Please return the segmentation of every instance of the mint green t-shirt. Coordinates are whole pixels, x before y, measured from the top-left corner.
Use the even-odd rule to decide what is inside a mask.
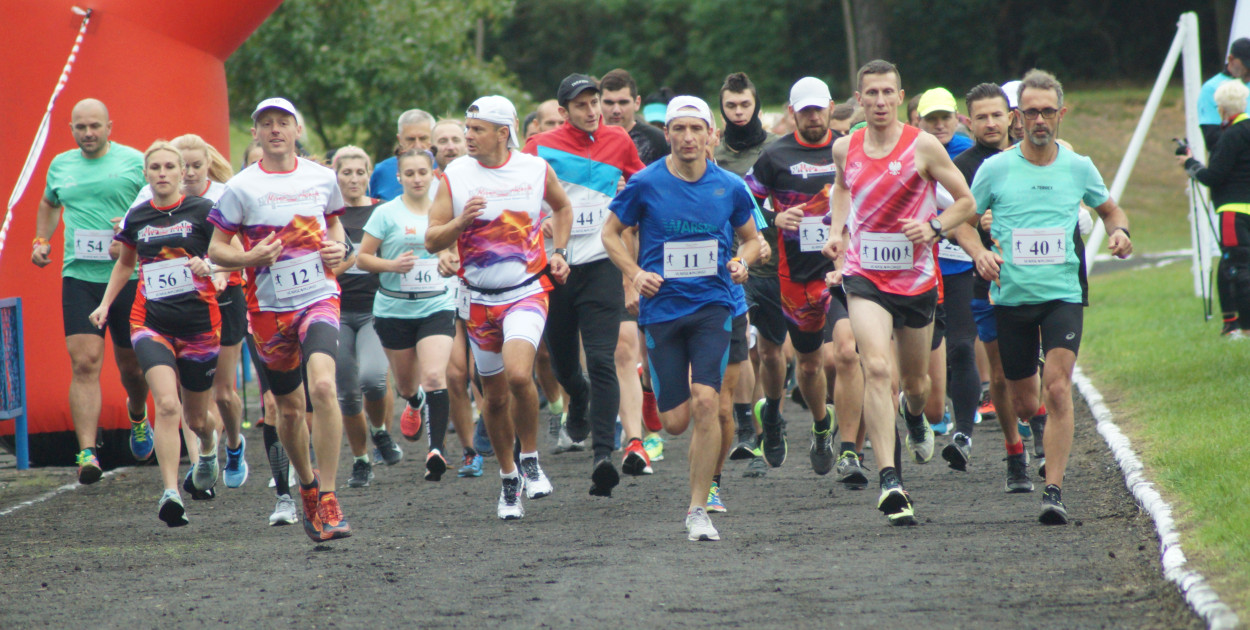
[[[61,219],[65,226],[62,276],[90,282],[107,283],[115,262],[106,254],[113,235],[113,225],[110,220],[124,215],[144,183],[142,152],[113,141],[108,152],[100,158],[86,159],[78,148],[55,156],[48,169],[44,199],[54,205],[63,207]]]
[[[1106,202],[1110,196],[1101,176],[1091,160],[1060,145],[1056,159],[1047,166],[1036,166],[1025,158],[1017,145],[986,160],[978,170],[971,185],[979,214],[992,210],[991,237],[997,241],[995,249],[1004,259],[999,282],[991,284],[991,298],[996,305],[1013,306],[1058,301],[1088,304],[1084,268],[1084,245],[1079,236],[1078,220],[1081,201],[1092,209]]]
[[[402,195],[377,207],[364,226],[362,231],[382,241],[376,255],[387,260],[398,258],[404,251],[411,251],[425,262],[405,281],[402,274],[387,272],[379,273],[379,281],[383,289],[406,292],[423,292],[432,291],[435,285],[445,288],[446,282],[437,275],[436,265],[437,257],[426,250],[424,244],[425,233],[428,227],[428,215],[419,215],[406,208]],[[435,297],[412,299],[395,298],[379,292],[374,299],[373,316],[378,317],[409,319],[417,319],[427,317],[439,311],[454,309],[451,291],[447,290]]]

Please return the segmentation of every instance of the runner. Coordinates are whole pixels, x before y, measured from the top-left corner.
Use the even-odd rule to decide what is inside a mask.
[[[128,211],[114,239],[124,245],[98,307],[89,315],[91,323],[101,329],[107,324],[110,309],[138,265],[141,269],[136,297],[130,315],[132,344],[156,403],[156,452],[164,490],[159,502],[159,518],[172,528],[188,524],[177,484],[181,449],[178,427],[181,420],[200,438],[199,443],[211,447],[200,451],[191,476],[197,490],[209,490],[217,481],[219,470],[215,421],[207,415],[217,361],[221,326],[211,265],[205,259],[213,227],[206,221],[214,204],[205,198],[181,193],[185,167],[181,150],[166,141],[157,141],[144,153],[145,175],[154,197]],[[216,281],[224,286],[224,277]]]
[[[721,428],[717,416],[719,390],[730,341],[734,303],[730,284],[746,282],[748,265],[756,259],[759,247],[752,215],[754,203],[738,178],[707,161],[705,152],[712,141],[712,115],[706,103],[694,96],[680,96],[670,101],[666,114],[666,136],[674,152],[663,161],[654,163],[631,180],[612,203],[602,239],[610,258],[641,294],[639,322],[644,329],[661,420],[669,434],[681,434],[694,422],[690,446],[690,497],[685,523],[689,540],[719,540],[719,534],[705,512],[717,458],[721,456]],[[622,238],[625,229],[638,227],[639,251],[636,259]],[[730,259],[734,233],[742,241],[735,258]]]
[[[574,207],[569,247],[569,280],[551,290],[546,341],[555,375],[570,398],[565,428],[572,442],[582,442],[590,432],[593,450],[591,495],[608,497],[620,478],[611,458],[616,439],[616,420],[622,404],[622,390],[629,390],[634,410],[640,406],[641,386],[636,384],[637,356],[620,367],[615,360],[619,337],[623,333],[637,335],[633,327],[622,327],[621,320],[626,302],[620,271],[610,261],[602,244],[601,231],[608,214],[608,204],[617,192],[619,182],[644,168],[632,139],[622,128],[602,124],[599,84],[586,75],[573,74],[563,78],[556,96],[565,123],[554,130],[531,137],[523,152],[541,157],[551,166]],[[629,422],[623,424],[626,445],[622,468],[634,475],[645,474],[651,465],[642,444],[641,414],[629,414]],[[580,355],[585,352],[586,376],[582,373]]]
[[[437,162],[436,167],[439,171],[443,171],[452,160],[465,155],[464,122],[456,119],[441,119],[434,127],[432,134],[433,143],[430,149],[434,154]]]
[[[407,439],[419,439],[424,413],[428,414],[429,438],[425,477],[429,481],[439,481],[448,465],[443,453],[450,406],[446,374],[454,336],[453,303],[444,281],[438,272],[439,259],[424,248],[424,240],[431,202],[427,191],[434,178],[434,164],[426,151],[409,150],[398,157],[399,177],[405,191],[401,196],[378,207],[364,227],[358,264],[362,270],[380,274],[380,287],[372,306],[374,323],[401,397],[409,401],[401,419],[401,429]]]
[[[1127,216],[1110,196],[1093,162],[1056,142],[1065,112],[1062,85],[1049,73],[1035,68],[1024,76],[1018,97],[1027,140],[983,162],[972,184],[978,214],[993,210],[991,233],[997,251],[985,250],[976,239],[967,239],[979,273],[994,282],[990,289],[999,336],[999,348],[1017,419],[1029,420],[1039,407],[1038,344],[1046,357],[1041,382],[1050,405],[1044,441],[1047,460],[1044,474],[1046,482],[1039,519],[1044,524],[1067,524],[1068,516],[1060,494],[1073,436],[1072,376],[1082,333],[1083,308],[1088,302],[1083,243],[1077,229],[1081,202],[1095,209],[1105,222],[1111,254],[1123,259],[1132,253]]]
[[[877,459],[881,491],[878,507],[895,526],[916,524],[911,498],[902,486],[900,454],[891,393],[892,368],[897,367],[904,396],[903,413],[910,432],[925,424],[922,411],[929,390],[928,363],[936,298],[937,272],[932,244],[944,231],[964,223],[973,213],[973,201],[965,182],[938,140],[898,120],[896,111],[905,99],[900,76],[894,64],[875,59],[858,70],[856,97],[867,114],[867,127],[835,142],[832,151],[838,174],[832,197],[832,226],[846,226],[840,233],[832,232],[823,252],[840,267],[829,275],[830,285],[841,284],[847,295],[849,316],[864,373],[863,419]],[[936,216],[935,181],[949,190],[955,202],[940,217]],[[891,331],[897,341],[895,357],[891,357]]]
[[[70,411],[78,443],[76,459],[80,484],[96,483],[103,473],[96,452],[102,399],[99,381],[104,352],[104,330],[88,321],[89,309],[101,301],[114,263],[109,248],[116,227],[143,183],[143,156],[137,150],[108,140],[113,127],[105,104],[95,99],[84,99],[73,106],[70,127],[78,149],[58,154],[49,165],[45,190],[38,207],[31,259],[41,269],[52,262],[50,241],[60,220],[65,224],[61,289],[63,323],[72,371],[69,393]],[[146,409],[148,388],[130,340],[129,316],[138,281],[133,276],[113,300],[107,323],[121,382],[127,394],[127,408],[131,422],[130,451],[141,462],[151,457],[154,445]]]
[[[343,515],[335,493],[342,428],[334,376],[338,349],[339,289],[329,269],[339,264],[347,251],[342,227],[337,218],[344,206],[334,171],[295,155],[295,139],[303,130],[296,120],[295,108],[284,98],[262,100],[253,113],[252,137],[262,140],[263,159],[232,178],[209,218],[216,227],[210,253],[217,264],[253,268],[253,282],[248,284],[249,319],[260,357],[279,408],[278,434],[299,478],[306,534],[318,543],[351,535],[351,528]],[[306,403],[301,366],[305,369],[313,412],[311,439],[320,467],[319,474],[313,470],[309,455],[309,428],[303,419]],[[238,233],[243,249],[230,241]]]
[[[496,514],[506,520],[523,518],[524,510],[520,495],[523,486],[528,499],[549,496],[554,488],[540,466],[537,449],[537,393],[533,379],[534,357],[543,332],[552,277],[560,284],[568,278],[567,249],[573,209],[553,170],[541,159],[513,150],[517,147],[516,114],[513,104],[502,96],[488,96],[477,99],[466,112],[466,144],[469,158],[451,162],[431,210],[425,238],[426,251],[436,252],[455,244],[464,286],[457,305],[466,327],[483,388],[485,422],[494,451],[499,455],[501,489]],[[553,234],[556,247],[549,265],[540,225],[544,202],[552,208]],[[505,455],[514,448],[514,440],[520,441],[519,475],[515,461]]]
[[[638,155],[643,164],[648,165],[663,157],[670,152],[662,130],[648,124],[638,122],[637,115],[641,105],[641,97],[638,92],[636,82],[626,70],[617,68],[604,75],[600,83],[604,121],[608,125],[621,127],[627,132],[637,148]]]
[[[401,114],[397,123],[398,132],[396,136],[397,142],[396,155],[414,148],[427,151],[431,146],[431,134],[436,120],[428,112],[418,109],[410,109]],[[369,196],[387,202],[403,193],[402,188],[398,182],[397,175],[398,169],[395,155],[378,162],[369,180]]]
[[[375,476],[367,449],[366,435],[372,440],[379,458],[389,466],[402,460],[403,452],[387,431],[392,415],[394,398],[388,387],[386,356],[376,331],[375,298],[379,286],[378,277],[361,267],[356,255],[348,255],[333,271],[340,285],[340,301],[339,352],[336,363],[336,384],[339,406],[353,459],[348,485],[352,487],[367,487]],[[354,146],[345,146],[336,151],[332,165],[346,206],[339,220],[357,253],[364,236],[362,229],[380,204],[365,195],[371,170],[371,160],[363,150]]]

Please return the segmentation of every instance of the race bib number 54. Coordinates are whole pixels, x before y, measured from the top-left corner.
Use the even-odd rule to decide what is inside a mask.
[[[663,277],[668,278],[676,278],[699,277],[717,275],[717,262],[718,244],[715,239],[700,241],[667,242],[664,246]]]
[[[114,235],[112,230],[80,230],[74,230],[74,257],[79,260],[90,261],[110,261],[111,258],[108,251],[110,243]]]
[[[322,260],[319,251],[273,264],[270,268],[274,284],[275,296],[279,299],[290,299],[320,290],[326,281]]]

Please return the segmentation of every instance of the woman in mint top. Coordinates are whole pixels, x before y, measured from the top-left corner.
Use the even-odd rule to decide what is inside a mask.
[[[398,157],[398,178],[404,190],[402,195],[377,207],[364,226],[357,266],[364,271],[378,273],[380,286],[373,302],[374,327],[386,353],[398,391],[408,402],[401,419],[401,432],[407,440],[417,441],[423,429],[422,404],[428,405],[429,441],[425,479],[438,482],[447,467],[443,443],[449,415],[449,404],[446,376],[454,335],[453,299],[438,271],[438,258],[424,247],[431,200],[427,192],[434,178],[434,162],[426,151],[411,150]]]

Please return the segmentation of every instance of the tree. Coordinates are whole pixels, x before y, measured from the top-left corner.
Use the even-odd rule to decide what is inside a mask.
[[[512,0],[287,0],[226,63],[232,117],[247,117],[255,103],[270,96],[286,96],[304,115],[306,128],[330,148],[356,142],[378,157],[390,155],[396,119],[402,111],[416,107],[438,114],[461,116],[464,108],[480,94],[502,94],[516,100],[528,100],[500,60],[479,61],[473,48],[477,19],[497,21],[511,14]]]

